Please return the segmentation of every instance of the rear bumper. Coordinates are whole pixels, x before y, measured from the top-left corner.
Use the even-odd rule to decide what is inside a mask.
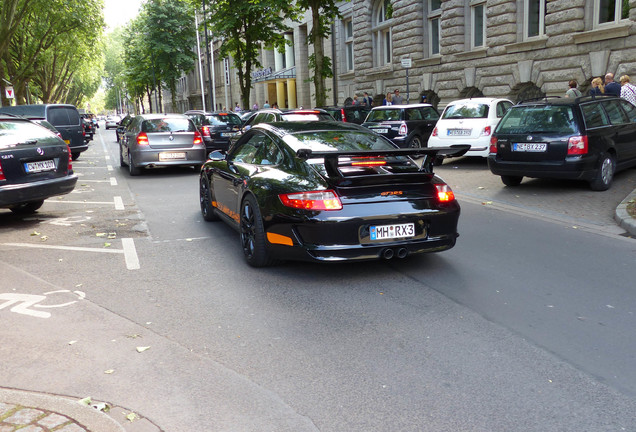
[[[269,242],[267,247],[273,256],[282,259],[329,262],[375,260],[383,258],[403,258],[409,255],[430,252],[438,252],[452,248],[455,244],[458,236],[457,229],[460,208],[457,202],[437,208],[422,209],[411,203],[403,202],[389,205],[396,210],[394,214],[364,216],[372,208],[357,208],[335,212],[324,212],[307,220],[294,222],[285,221],[268,225],[266,231],[273,234],[275,239],[281,236],[290,240],[289,244],[277,244]],[[400,238],[375,241],[370,240],[369,233],[370,226],[410,223],[415,223],[415,235],[410,238]]]
[[[457,140],[445,139],[436,139],[430,136],[428,143],[428,148],[433,148],[448,147],[452,145],[470,145],[471,148],[462,156],[473,156],[484,157],[484,158],[489,156],[489,142],[483,141],[472,140],[470,141],[458,139]]]
[[[77,175],[74,174],[60,178],[45,180],[35,182],[6,185],[0,185],[0,207],[7,207],[18,204],[35,201],[43,200],[53,196],[61,195],[70,193],[74,188],[78,179]]]
[[[180,149],[152,150],[138,151],[133,153],[134,164],[139,167],[170,166],[195,166],[202,165],[206,160],[206,150],[202,148],[198,148],[196,149]],[[160,153],[185,153],[185,159],[169,160],[160,160]]]
[[[567,158],[563,161],[553,162],[532,162],[510,161],[504,161],[497,159],[496,155],[490,154],[488,157],[488,164],[489,168],[493,174],[503,176],[519,176],[535,178],[552,178],[556,179],[591,180],[596,177],[598,169],[598,165],[595,157],[577,157]]]

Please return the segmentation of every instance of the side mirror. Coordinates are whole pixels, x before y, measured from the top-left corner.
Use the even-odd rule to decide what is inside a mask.
[[[212,151],[208,156],[208,159],[214,161],[221,161],[226,159],[226,154],[223,152],[218,150],[214,150],[216,151]]]

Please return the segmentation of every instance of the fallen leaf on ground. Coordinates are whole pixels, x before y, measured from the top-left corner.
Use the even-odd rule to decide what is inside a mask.
[[[106,374],[112,374],[116,371],[114,369],[110,369],[103,372]]]
[[[136,348],[137,352],[141,353],[142,352],[146,351],[146,350],[150,349],[150,346],[147,346],[143,347],[138,347]]]
[[[139,417],[138,415],[133,412],[132,412],[128,414],[127,413],[126,418],[131,422],[132,422],[138,419]]]
[[[105,242],[104,245],[105,248],[107,248],[111,246],[111,243]]]
[[[29,235],[33,236],[38,236],[42,233],[36,231],[32,231],[34,232]]]
[[[103,237],[107,236],[107,233],[105,233],[99,232],[101,233],[96,233],[96,236],[99,237]]]

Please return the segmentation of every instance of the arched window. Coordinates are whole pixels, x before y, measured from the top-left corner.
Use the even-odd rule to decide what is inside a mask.
[[[391,64],[392,60],[392,35],[391,31],[392,19],[392,6],[390,0],[381,0],[376,3],[374,10],[372,26],[374,53],[374,66],[381,66]]]

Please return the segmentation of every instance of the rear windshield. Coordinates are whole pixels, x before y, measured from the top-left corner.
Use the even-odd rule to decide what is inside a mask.
[[[370,111],[365,121],[368,122],[397,121],[401,120],[401,109],[382,109],[380,110],[374,110]]]
[[[75,126],[80,125],[80,117],[78,111],[75,109],[67,107],[49,107],[48,112],[48,118],[51,124],[55,126]]]
[[[318,131],[302,133],[297,133],[287,137],[286,141],[294,151],[303,148],[308,148],[314,151],[346,151],[394,149],[396,148],[393,144],[381,136],[374,133],[369,133],[362,131],[326,131]]]
[[[507,134],[545,133],[564,134],[574,134],[578,133],[576,123],[571,106],[543,105],[536,106],[515,106],[511,107],[497,127],[496,133]]]
[[[233,125],[238,125],[238,126],[242,125],[242,120],[238,115],[230,114],[213,114],[215,115],[206,116],[206,121],[204,124],[210,125],[221,126],[228,124]]]
[[[195,132],[195,127],[192,121],[187,118],[158,118],[156,119],[149,119],[143,121],[141,129],[142,132]]]
[[[8,148],[17,144],[22,144],[29,140],[33,140],[34,146],[39,139],[50,138],[56,136],[50,131],[43,127],[27,121],[0,121],[0,149]]]
[[[442,115],[442,119],[458,119],[481,118],[487,118],[489,111],[489,105],[481,103],[471,102],[466,102],[448,106]]]
[[[293,113],[282,113],[281,118],[284,121],[333,121],[334,119],[332,116],[326,113],[318,112],[295,112]]]

